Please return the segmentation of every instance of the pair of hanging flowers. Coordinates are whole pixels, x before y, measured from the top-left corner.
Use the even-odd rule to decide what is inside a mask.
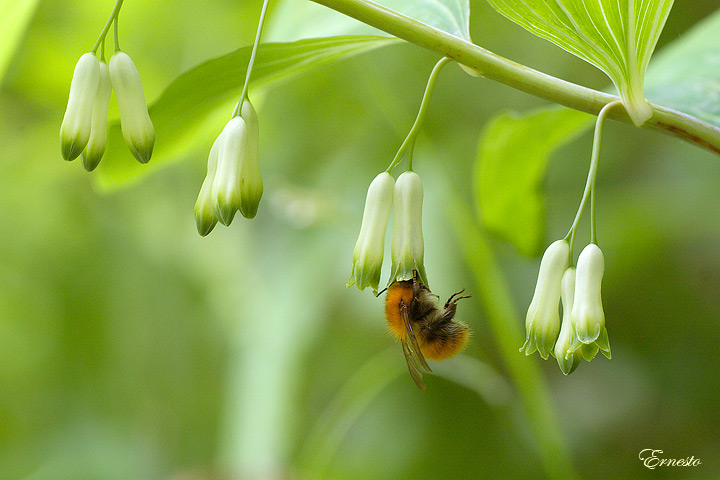
[[[422,232],[422,218],[423,186],[419,175],[412,171],[403,172],[395,182],[390,173],[386,171],[376,176],[369,186],[359,236],[354,249],[352,272],[347,286],[355,285],[361,290],[370,286],[377,295],[384,255],[385,234],[390,213],[394,206],[394,229],[391,248],[392,271],[389,284],[397,280],[408,280],[413,278],[413,270],[417,271],[421,283],[427,283],[423,259],[424,255],[424,242]]]
[[[527,313],[526,322],[527,339],[521,349],[528,355],[538,351],[542,358],[546,360],[550,354],[557,359],[558,364],[565,375],[572,373],[578,366],[582,358],[590,362],[600,350],[608,358],[612,358],[606,328],[601,296],[601,284],[604,272],[604,257],[599,247],[593,243],[587,245],[579,255],[577,267],[570,266],[571,257],[570,244],[564,239],[552,243],[547,249],[542,258],[536,288]],[[563,309],[562,322],[559,315],[559,304]]]
[[[250,101],[246,98],[242,102],[239,115],[233,116],[212,145],[208,159],[206,176],[202,184],[195,206],[196,225],[200,235],[205,236],[210,233],[218,221],[224,225],[229,226],[238,210],[246,218],[255,218],[263,191],[263,184],[259,167],[259,129],[257,113]]]
[[[122,132],[126,143],[137,160],[141,163],[147,163],[151,158],[155,137],[155,131],[149,116],[140,76],[132,59],[122,51],[116,51],[108,64],[91,52],[82,55],[75,68],[71,85],[67,109],[60,129],[61,149],[63,157],[69,161],[81,156],[83,166],[88,171],[94,170],[104,154],[107,143],[107,116],[111,92],[115,91],[121,122]]]
[[[564,239],[553,242],[546,250],[541,261],[536,287],[526,317],[526,340],[520,351],[528,355],[538,351],[544,360],[552,355],[565,375],[572,373],[583,358],[587,361],[592,360],[600,350],[609,360],[611,355],[601,295],[601,285],[605,267],[604,255],[597,244],[595,222],[595,187],[604,122],[609,110],[623,104],[617,101],[605,105],[598,114],[595,128],[590,166],[586,185],[581,202],[570,230]],[[590,201],[590,231],[591,241],[578,256],[577,267],[573,266],[573,245],[578,224],[588,200]],[[560,304],[563,312],[561,321],[559,313]]]

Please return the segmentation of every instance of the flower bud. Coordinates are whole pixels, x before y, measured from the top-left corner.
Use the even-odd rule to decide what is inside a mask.
[[[520,350],[529,355],[537,350],[544,360],[552,353],[560,328],[559,307],[562,278],[569,264],[570,247],[567,241],[559,240],[552,243],[546,250],[541,261],[536,288],[526,316],[526,340]]]
[[[235,116],[227,123],[220,136],[217,171],[212,185],[211,194],[213,201],[213,207],[215,215],[219,221],[225,225],[229,225],[241,204],[241,186],[242,180],[240,174],[247,150],[247,128],[244,120],[239,116]]]
[[[354,284],[361,290],[368,286],[372,287],[373,291],[377,294],[383,260],[385,236],[388,219],[393,204],[394,182],[393,178],[387,171],[375,176],[368,189],[360,232],[353,254],[353,264],[351,276],[347,283],[348,287]]]
[[[562,372],[567,376],[576,369],[582,358],[580,352],[574,353],[567,353],[573,343],[574,337],[574,333],[570,317],[574,298],[574,292],[576,277],[576,268],[570,267],[565,272],[562,278],[561,285],[561,297],[563,312],[563,316],[561,328],[554,349],[554,355]]]
[[[395,184],[393,197],[394,211],[394,230],[391,248],[392,270],[389,284],[395,281],[409,280],[413,278],[413,270],[417,270],[419,279],[423,284],[427,285],[426,273],[424,267],[424,243],[422,231],[422,218],[423,186],[419,175],[411,171],[407,171],[399,176]]]
[[[100,162],[106,148],[107,140],[107,118],[109,103],[112,91],[108,65],[104,62],[100,62],[99,67],[99,81],[92,108],[91,132],[87,145],[84,150],[81,157],[84,168],[88,171],[94,170]]]
[[[109,64],[109,69],[112,85],[117,101],[123,136],[132,153],[140,163],[147,163],[151,158],[155,137],[155,131],[149,116],[140,76],[132,60],[127,54],[118,51],[112,57]]]
[[[600,349],[606,357],[611,358],[610,350],[601,298],[601,284],[604,271],[604,257],[598,246],[594,244],[590,244],[580,253],[577,264],[577,277],[575,289],[575,295],[571,318],[577,341],[570,350],[574,351],[579,348],[584,348],[583,355],[589,361],[597,352],[596,347]]]
[[[220,144],[221,144],[221,134],[215,141],[212,146],[209,154],[207,166],[207,173],[200,190],[195,206],[194,211],[197,229],[201,236],[206,236],[212,231],[217,222],[217,218],[215,215],[213,208],[214,201],[212,195],[212,189],[217,169]]]
[[[242,215],[247,218],[254,218],[257,212],[258,206],[263,193],[263,183],[260,172],[259,163],[259,127],[257,114],[254,108],[248,99],[245,99],[242,104],[241,115],[246,124],[247,132],[247,151],[241,167],[240,175],[241,179],[241,197],[240,210]]]
[[[87,144],[91,134],[93,104],[95,99],[100,77],[100,63],[97,57],[92,53],[87,53],[81,56],[75,68],[71,84],[67,108],[63,120],[60,131],[61,149],[64,159],[73,160],[81,153]]]

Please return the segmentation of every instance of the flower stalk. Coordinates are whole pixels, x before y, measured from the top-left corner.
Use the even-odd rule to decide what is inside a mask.
[[[394,167],[400,163],[404,155],[407,155],[408,161],[408,170],[412,171],[412,159],[414,148],[416,138],[424,121],[429,105],[431,96],[439,73],[443,66],[450,62],[450,58],[444,57],[437,62],[430,75],[427,84],[416,119],[409,132],[392,161],[387,170],[390,173]]]

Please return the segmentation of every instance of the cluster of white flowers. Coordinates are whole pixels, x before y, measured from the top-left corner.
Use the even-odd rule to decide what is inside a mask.
[[[75,160],[79,155],[86,170],[91,171],[97,167],[105,151],[107,142],[107,115],[111,92],[115,91],[120,117],[123,136],[133,155],[142,163],[147,163],[151,158],[155,137],[155,131],[149,116],[140,76],[131,58],[121,51],[116,51],[108,65],[91,52],[82,55],[75,68],[71,84],[67,109],[60,129],[61,149],[63,157],[67,160]]]
[[[544,360],[550,355],[555,356],[563,373],[567,375],[574,371],[582,358],[590,362],[600,350],[608,358],[612,358],[606,328],[601,296],[601,284],[604,271],[604,257],[599,247],[593,243],[586,246],[578,257],[577,268],[570,266],[571,256],[570,246],[567,240],[558,240],[550,245],[545,252],[542,259],[535,292],[526,316],[526,340],[521,349],[528,355],[538,351]],[[559,313],[559,304],[562,303],[563,315],[561,323]]]
[[[369,187],[359,236],[353,254],[353,268],[347,286],[356,285],[361,290],[369,286],[377,293],[384,255],[384,246],[386,229],[391,209],[394,207],[394,229],[391,248],[392,271],[388,285],[397,280],[409,280],[413,278],[413,270],[417,271],[418,277],[422,283],[427,284],[424,262],[424,243],[422,231],[422,218],[423,186],[419,175],[412,171],[406,171],[398,177],[396,183],[388,172],[380,173],[372,182]]]
[[[259,167],[259,129],[257,113],[249,100],[245,99],[240,110],[240,115],[231,118],[213,144],[208,158],[207,173],[200,190],[195,206],[195,215],[198,232],[203,236],[210,233],[218,221],[224,225],[230,225],[237,211],[247,218],[255,218],[263,191],[263,184]]]

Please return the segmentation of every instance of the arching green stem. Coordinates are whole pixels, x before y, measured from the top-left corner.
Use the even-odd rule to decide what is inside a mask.
[[[500,82],[517,89],[565,106],[596,115],[606,105],[620,97],[571,83],[535,70],[502,57],[468,41],[432,27],[368,0],[311,0],[397,37],[451,58],[457,62],[481,73],[486,78]],[[692,116],[663,107],[651,104],[652,116],[643,126],[659,130],[720,154],[720,128]],[[616,109],[608,117],[628,123],[633,123],[625,109]]]
[[[450,58],[445,57],[437,62],[430,75],[416,119],[407,136],[386,171],[389,172],[400,162],[404,154],[407,154],[408,160],[408,170],[412,172],[412,157],[415,141],[423,122],[429,105],[429,101],[439,73],[443,66],[450,62]]]

